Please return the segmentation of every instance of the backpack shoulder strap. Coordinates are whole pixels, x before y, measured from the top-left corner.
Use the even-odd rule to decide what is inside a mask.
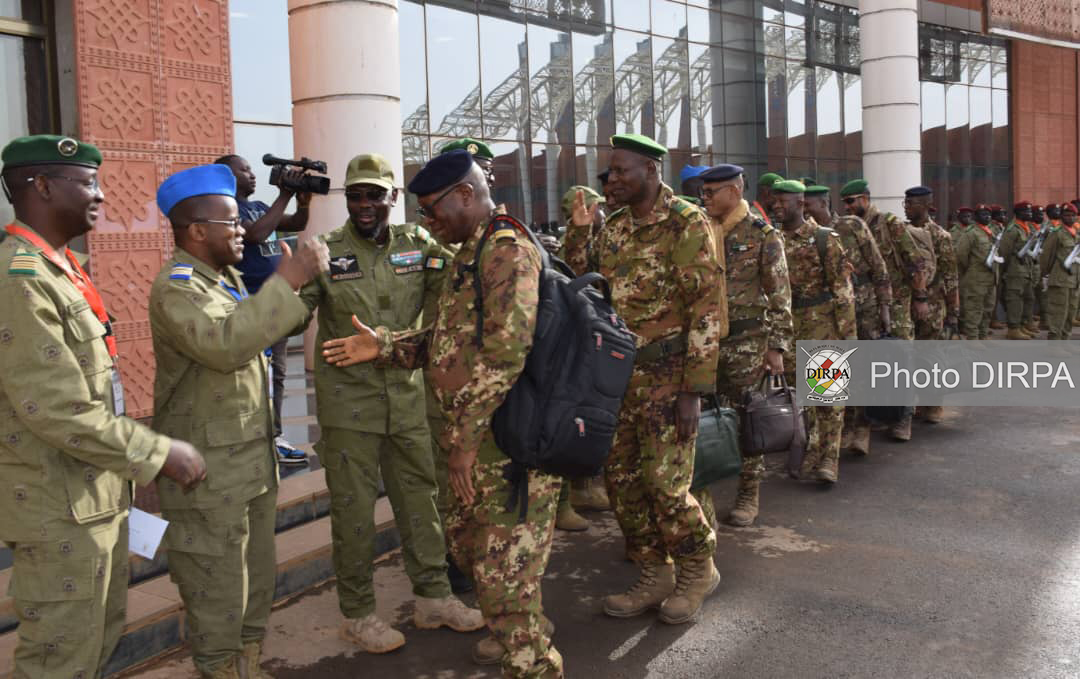
[[[494,237],[497,241],[504,237],[512,237],[517,233],[521,233],[537,248],[541,258],[541,272],[549,266],[549,260],[546,252],[532,231],[523,224],[509,215],[500,214],[493,217],[485,228],[478,243],[472,263],[463,267],[465,273],[471,273],[473,280],[473,287],[475,295],[476,331],[474,338],[474,343],[478,348],[483,346],[483,292],[481,278],[479,274],[480,260],[483,249],[490,237]]]

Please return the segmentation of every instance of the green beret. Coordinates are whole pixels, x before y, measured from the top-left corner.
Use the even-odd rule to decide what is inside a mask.
[[[611,144],[614,149],[621,149],[631,151],[658,161],[668,152],[666,148],[652,139],[643,135],[635,134],[619,134],[611,137]]]
[[[806,189],[805,185],[801,182],[797,180],[781,180],[774,183],[771,188],[774,193],[805,193]]]
[[[805,187],[804,194],[808,196],[812,196],[828,194],[830,192],[830,188],[828,186],[820,185],[814,184],[816,185],[809,185]]]
[[[16,138],[7,145],[0,154],[4,169],[22,166],[52,164],[78,165],[95,168],[99,167],[102,161],[102,154],[94,145],[76,140],[70,137],[55,135],[35,135]]]
[[[868,183],[865,179],[856,179],[850,181],[843,186],[841,190],[840,195],[844,197],[855,195],[869,194]]]
[[[604,197],[590,187],[578,185],[571,187],[565,192],[561,202],[561,209],[564,220],[569,222],[576,196],[578,190],[584,193],[586,207],[590,207],[597,203],[605,203],[606,201]]]
[[[481,141],[466,137],[461,139],[450,142],[441,148],[440,153],[445,153],[456,150],[467,150],[473,157],[494,160],[495,157],[490,147],[485,143]]]
[[[800,177],[798,180],[808,187],[812,185],[817,185],[816,179],[807,176],[805,177]]]
[[[767,172],[759,177],[757,185],[759,187],[771,187],[778,181],[783,180],[783,177],[776,173],[771,172]]]

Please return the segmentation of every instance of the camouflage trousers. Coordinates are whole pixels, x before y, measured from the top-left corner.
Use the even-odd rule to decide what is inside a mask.
[[[446,572],[446,546],[440,518],[435,505],[437,490],[428,427],[422,426],[408,431],[386,435],[324,426],[316,450],[323,466],[331,500],[330,508],[333,558],[340,610],[347,619],[363,618],[375,611],[375,595],[373,585],[376,529],[374,515],[380,474],[390,502],[401,539],[405,568],[416,596],[442,598],[451,594]]]
[[[613,444],[605,470],[605,480],[614,513],[626,540],[628,556],[637,563],[661,563],[712,553],[715,548],[715,534],[690,490],[695,452],[696,435],[679,443],[676,434],[676,400],[680,385],[669,382],[673,369],[665,360],[635,369],[620,412]]]
[[[1048,340],[1066,340],[1070,338],[1072,331],[1072,324],[1073,316],[1079,291],[1075,288],[1054,286],[1049,286],[1045,296],[1046,304],[1044,316],[1049,328]]]
[[[882,324],[880,312],[880,307],[874,286],[870,283],[854,287],[857,331],[857,339],[877,339],[882,334]]]
[[[807,472],[817,468],[823,463],[830,462],[836,466],[838,478],[840,445],[844,426],[844,415],[845,407],[841,405],[828,405],[807,407],[808,440],[802,470]]]
[[[170,522],[166,537],[170,576],[177,585],[185,607],[194,664],[201,673],[209,675],[241,653],[245,643],[262,642],[272,606],[276,581],[275,535],[277,489],[273,488],[247,502],[207,509],[162,509],[163,517]]]
[[[455,497],[446,520],[448,539],[455,562],[475,580],[478,604],[490,632],[506,650],[502,663],[503,677],[562,677],[562,658],[546,634],[541,595],[541,582],[550,554],[561,478],[534,471],[528,472],[528,510],[524,521],[519,521],[518,507],[507,509],[511,487],[503,473],[511,461],[483,462],[479,459],[490,459],[483,449],[472,470],[472,480],[475,492],[474,502],[466,506]],[[482,448],[495,449],[491,433],[485,436]]]
[[[1026,268],[1012,275],[1007,274],[1004,280],[1004,302],[1008,328],[1018,328],[1031,322],[1034,310],[1034,303],[1035,299],[1033,278],[1030,271]]]
[[[905,285],[899,288],[893,288],[893,298],[890,305],[891,335],[903,339],[914,339],[914,325],[911,313],[911,299],[912,293],[910,288]]]
[[[8,543],[13,555],[12,577],[9,588],[18,622],[18,643],[14,652],[14,679],[63,679],[100,677],[119,640],[124,627],[128,580],[128,527],[125,513],[86,525],[76,525],[64,522],[49,524],[49,541]]]
[[[961,316],[959,320],[959,332],[967,339],[986,338],[990,319],[988,309],[995,301],[996,286],[991,282],[974,281],[976,282],[962,282],[960,290],[961,302]]]
[[[915,331],[915,339],[922,340],[935,340],[942,339],[942,336],[946,314],[946,307],[944,298],[931,295],[930,301],[928,302],[929,312],[925,319],[915,319],[914,323]]]

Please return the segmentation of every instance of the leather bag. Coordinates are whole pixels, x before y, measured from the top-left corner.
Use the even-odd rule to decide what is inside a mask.
[[[699,417],[693,476],[691,486],[692,490],[697,490],[721,479],[737,475],[741,470],[741,458],[739,446],[738,419],[735,409],[718,407],[713,398]]]
[[[756,389],[750,391],[745,395],[741,438],[743,454],[747,456],[775,453],[788,453],[787,467],[789,474],[797,475],[804,457],[807,443],[807,429],[802,408],[796,404],[795,388],[788,385],[784,376],[765,375]]]

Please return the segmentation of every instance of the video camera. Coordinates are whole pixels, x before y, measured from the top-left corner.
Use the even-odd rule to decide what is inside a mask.
[[[303,175],[299,181],[287,180],[283,174],[283,168],[290,166],[322,174],[327,172],[326,162],[313,160],[305,157],[298,160],[278,158],[267,152],[261,159],[264,164],[272,167],[269,179],[270,184],[295,193],[311,193],[323,195],[328,194],[330,187],[330,178],[322,176]]]

